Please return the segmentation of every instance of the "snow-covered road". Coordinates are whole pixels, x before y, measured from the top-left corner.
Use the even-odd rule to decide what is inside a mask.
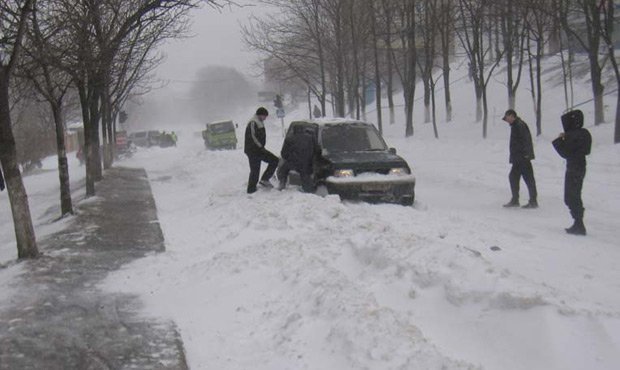
[[[503,209],[500,205],[509,198],[504,127],[495,127],[498,138],[462,140],[468,128],[457,129],[439,142],[403,138],[387,133],[388,140],[413,166],[418,179],[416,207],[343,203],[335,196],[320,197],[301,193],[291,186],[283,192],[264,190],[250,196],[244,193],[248,167],[242,150],[213,152],[205,151],[200,139],[182,136],[178,148],[143,150],[123,165],[146,166],[152,184],[168,251],[134,263],[107,279],[107,289],[140,293],[145,299],[147,313],[171,317],[179,324],[192,369],[330,369],[457,368],[480,367],[487,369],[615,369],[620,367],[620,278],[617,218],[620,211],[617,190],[620,178],[617,148],[605,145],[592,156],[585,192],[589,237],[566,236],[563,229],[571,222],[562,200],[563,165],[544,138],[538,138],[536,168],[541,207],[537,210]],[[279,148],[278,127],[272,122],[269,148]]]

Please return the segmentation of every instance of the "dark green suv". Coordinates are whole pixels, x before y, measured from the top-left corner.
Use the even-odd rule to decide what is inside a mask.
[[[343,199],[357,199],[373,202],[388,202],[412,205],[415,199],[415,179],[409,166],[405,160],[396,154],[396,150],[388,147],[375,126],[365,122],[341,119],[320,119],[322,120],[295,121],[291,123],[287,135],[292,135],[294,126],[300,125],[315,135],[316,141],[320,148],[319,153],[314,160],[313,175],[315,181],[318,186],[325,185],[329,194],[337,194]],[[296,180],[291,178],[292,183]]]

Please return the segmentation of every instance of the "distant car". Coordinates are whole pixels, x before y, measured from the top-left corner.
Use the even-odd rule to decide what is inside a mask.
[[[129,141],[135,145],[141,147],[146,147],[150,146],[150,144],[147,131],[140,131],[138,132],[134,132],[130,133],[128,137]]]
[[[159,131],[155,130],[151,130],[147,132],[147,136],[149,144],[148,146],[156,146],[160,145],[162,137],[162,133]]]
[[[134,145],[142,147],[147,147],[156,146],[160,144],[161,136],[161,132],[156,130],[152,130],[148,131],[140,131],[131,133],[128,138]]]
[[[372,124],[360,121],[337,119],[320,119],[322,120],[295,121],[290,124],[287,135],[292,135],[294,126],[300,125],[314,133],[320,154],[314,161],[313,177],[318,186],[325,185],[329,194],[338,194],[341,199],[358,199],[371,202],[387,202],[411,205],[415,202],[415,184],[416,180],[407,162],[401,157],[396,154],[396,150],[388,147],[378,131]],[[291,183],[298,182],[298,176],[291,174]]]
[[[224,149],[236,149],[237,141],[235,129],[236,127],[231,119],[224,121],[219,121],[208,123],[206,125],[206,129],[202,131],[202,135],[206,148],[211,150]]]

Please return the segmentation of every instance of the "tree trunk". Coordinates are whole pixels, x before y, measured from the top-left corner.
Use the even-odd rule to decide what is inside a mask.
[[[62,100],[58,101],[59,102],[50,103],[55,124],[57,150],[60,191],[61,216],[64,216],[68,214],[73,214],[72,200],[71,196],[69,172],[65,141],[65,124],[62,112]]]
[[[34,258],[39,255],[26,192],[18,165],[17,160],[15,140],[13,134],[10,114],[9,85],[9,78],[3,66],[0,66],[0,162],[4,174],[6,186],[11,207],[18,254],[18,258]]]
[[[393,96],[394,91],[393,86],[393,73],[394,75],[393,66],[392,54],[391,29],[391,11],[384,6],[386,10],[386,50],[387,72],[387,95],[389,111],[389,120],[390,124],[395,124],[395,108]]]
[[[314,17],[315,29],[317,32],[317,49],[319,60],[319,65],[321,84],[321,91],[319,99],[321,107],[321,111],[322,117],[326,117],[326,99],[327,93],[326,80],[325,63],[325,59],[322,40],[317,30],[320,30],[319,21],[319,13],[318,4],[316,1],[314,4]],[[310,113],[310,117],[312,117],[312,113]]]
[[[486,139],[487,137],[488,117],[488,104],[486,88],[482,90],[482,95],[483,115],[483,138]]]
[[[93,81],[89,87],[92,91],[91,98],[89,102],[90,130],[89,133],[91,145],[90,149],[91,153],[91,164],[92,176],[95,181],[101,181],[103,178],[101,151],[101,145],[99,131],[101,116],[100,106],[101,96],[101,86],[99,81]]]
[[[436,108],[435,89],[435,85],[434,81],[431,81],[431,95],[432,115],[432,119],[434,134],[436,139],[438,139],[439,138],[438,131],[436,115]]]
[[[540,136],[542,132],[542,69],[541,64],[543,43],[543,39],[538,39],[537,42],[536,68],[536,81],[537,93],[536,116],[536,126],[537,136]]]
[[[444,91],[444,95],[446,114],[446,122],[451,122],[452,118],[452,108],[450,88],[450,73],[449,48],[443,47],[443,73]]]
[[[483,95],[483,88],[481,87],[476,83],[475,89],[476,103],[476,122],[480,122],[483,118],[483,109],[482,105]]]
[[[112,132],[112,110],[111,101],[107,84],[103,89],[101,99],[101,109],[103,141],[104,142],[103,151],[104,155],[103,162],[103,168],[108,169],[112,166],[114,153],[113,138],[114,136]]]
[[[594,97],[595,115],[595,126],[604,122],[604,110],[603,97],[604,87],[601,82],[601,71],[598,62],[593,61],[591,57],[590,61],[591,73],[591,81],[592,89]]]
[[[527,46],[528,56],[528,66],[530,81],[530,90],[535,113],[538,111],[537,102],[535,83],[534,72],[534,67],[532,62],[531,43],[529,35],[528,38]]]
[[[375,76],[374,75],[376,105],[377,121],[378,128],[380,133],[383,134],[382,114],[381,101],[381,77],[379,65],[380,64],[379,57],[377,42],[376,15],[373,0],[371,0],[370,5],[372,21],[373,52],[374,56]]]
[[[308,109],[309,115],[309,119],[312,119],[313,117],[312,107],[311,100],[311,89],[310,85],[308,85],[307,96]]]
[[[431,122],[431,95],[430,78],[433,78],[429,74],[429,70],[426,65],[424,68],[423,78],[422,76],[424,91],[424,104],[425,112],[424,123],[428,123]],[[428,57],[425,57],[426,63],[428,63]]]
[[[92,168],[93,164],[91,145],[91,136],[90,131],[92,131],[91,124],[89,104],[89,98],[86,85],[82,81],[77,82],[77,86],[80,99],[80,103],[82,114],[84,137],[83,150],[83,154],[85,158],[85,174],[86,196],[88,197],[95,196],[95,181]]]
[[[562,67],[563,85],[565,101],[565,109],[568,110],[570,106],[569,104],[568,85],[568,80],[567,82],[568,75],[566,63],[566,59],[564,55],[564,51],[561,39],[561,37],[560,36],[558,41],[559,45],[559,49]]]
[[[620,92],[616,94],[617,98],[616,114],[615,119],[614,141],[615,145],[616,144],[620,143]],[[618,82],[618,86],[620,87],[620,79]]]
[[[414,96],[414,93],[411,88],[404,88],[403,92],[404,92],[405,105],[406,117],[406,129],[405,136],[408,137],[413,136],[414,132],[413,123]]]

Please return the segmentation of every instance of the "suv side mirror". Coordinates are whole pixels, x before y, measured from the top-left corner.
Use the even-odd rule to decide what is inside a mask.
[[[396,155],[397,153],[396,149],[394,148],[389,148],[388,151],[390,154]]]

